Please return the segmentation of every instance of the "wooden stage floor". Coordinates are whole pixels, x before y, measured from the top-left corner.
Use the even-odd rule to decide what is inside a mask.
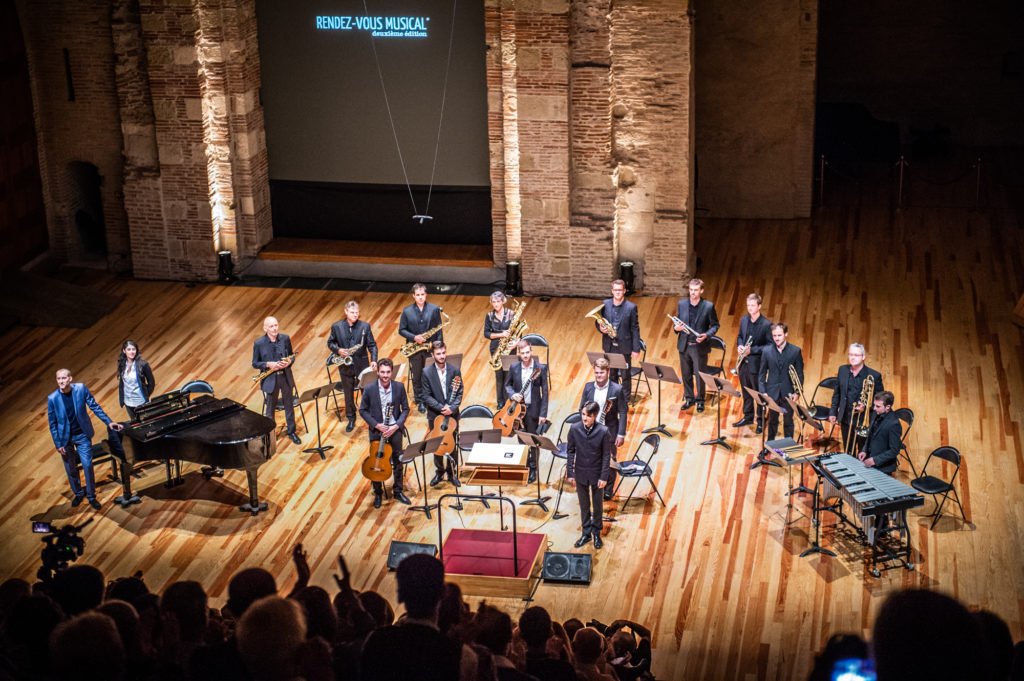
[[[702,221],[698,241],[707,296],[718,308],[729,366],[745,295],[753,289],[765,295],[765,316],[790,324],[790,341],[804,349],[808,391],[845,361],[848,342],[865,342],[870,366],[881,369],[899,407],[910,406],[918,416],[908,443],[917,466],[940,444],[956,445],[966,457],[958,485],[970,523],[948,515],[928,529],[932,501],[910,513],[916,571],[892,570],[872,579],[861,548],[826,525],[824,540],[840,557],[797,557],[809,544],[808,498],[797,498],[792,526],[785,525],[787,477],[778,468],[749,470],[759,440],[751,429],[733,430],[740,402],[728,402],[721,418],[733,451],[699,445],[714,431],[715,412],[679,414],[680,389],[663,390],[665,420],[675,437],[664,440],[654,468],[667,508],[652,500],[645,483],[626,511],[606,509],[619,521],[606,527],[605,547],[596,553],[591,586],[541,585],[535,598],[558,618],[635,619],[652,627],[658,678],[781,679],[805,678],[816,650],[835,632],[867,634],[882,599],[895,589],[918,586],[939,589],[1006,618],[1016,639],[1024,637],[1024,493],[1022,331],[1010,323],[1010,313],[1024,286],[1019,213],[914,208],[904,213],[859,203],[800,221]],[[276,315],[300,352],[295,371],[300,389],[322,384],[329,325],[342,317],[347,293],[116,280],[85,274],[80,281],[125,298],[114,314],[87,330],[17,327],[0,338],[5,363],[0,391],[1,575],[33,578],[41,547],[28,522],[79,523],[90,517],[83,561],[97,565],[112,579],[142,569],[148,586],[159,591],[175,580],[199,580],[217,605],[224,602],[228,578],[243,566],[262,565],[275,573],[286,590],[294,578],[289,549],[298,541],[308,548],[314,583],[331,589],[336,554],[345,554],[357,589],[377,589],[393,600],[396,586],[384,563],[390,541],[436,542],[437,522],[394,502],[375,512],[358,466],[367,449],[365,425],[348,435],[332,410],[322,413],[324,443],[334,445],[325,462],[281,438],[277,455],[260,470],[260,493],[270,510],[254,519],[235,510],[245,490],[244,475],[229,471],[223,481],[203,482],[194,466],[186,466],[186,485],[169,491],[162,488],[162,469],[152,468],[134,485],[144,501],[125,510],[111,504],[117,485],[101,485],[102,513],[70,508],[68,487],[48,433],[45,404],[57,367],[68,366],[110,414],[124,417],[116,403],[115,358],[123,338],[137,339],[163,392],[199,376],[210,381],[219,394],[260,408],[249,361],[264,315]],[[551,340],[554,390],[550,413],[557,424],[575,409],[583,382],[590,378],[584,352],[597,346],[597,334],[583,314],[595,304],[591,299],[530,299],[526,314],[530,328]],[[491,403],[494,388],[482,333],[486,297],[435,296],[455,321],[447,336],[450,352],[463,352],[468,403]],[[674,338],[665,315],[674,309],[674,298],[637,297],[650,360],[677,365]],[[579,529],[577,501],[572,493],[561,500],[570,517],[556,521],[536,507],[519,507],[520,528],[547,533],[552,551],[570,551]],[[407,295],[359,294],[384,356],[400,357],[396,328]],[[496,513],[469,502],[462,514],[445,508],[445,527],[496,528]],[[656,399],[646,396],[630,415],[626,454],[636,449],[642,429],[657,423]],[[515,599],[491,599],[517,617],[525,605]],[[408,423],[415,438],[424,433],[425,419],[415,412]],[[304,448],[316,442],[300,428]],[[530,494],[526,488],[512,491],[520,501]]]

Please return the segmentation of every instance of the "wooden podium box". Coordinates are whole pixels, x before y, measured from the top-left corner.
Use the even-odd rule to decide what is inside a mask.
[[[464,465],[474,469],[466,481],[467,484],[488,486],[501,485],[518,485],[527,483],[529,473],[527,465],[528,447],[520,443],[487,443],[479,442],[474,444],[472,449],[464,461]]]

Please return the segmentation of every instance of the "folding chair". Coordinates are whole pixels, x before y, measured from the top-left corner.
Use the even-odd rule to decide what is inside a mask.
[[[904,425],[904,429],[901,438],[901,447],[898,457],[905,458],[910,465],[914,478],[918,477],[918,474],[911,458],[906,444],[907,438],[914,421],[914,414],[912,410],[908,408],[900,408],[892,412]]]
[[[632,366],[630,370],[633,386],[633,393],[630,398],[632,406],[638,402],[639,389],[640,382],[643,382],[646,386],[651,397],[653,394],[648,378],[640,366],[646,359],[646,353],[647,349],[645,341],[641,338],[640,342],[641,348],[641,354],[640,361],[636,366]]]
[[[950,492],[954,493],[954,498],[960,510],[963,521],[967,522],[955,485],[955,481],[961,464],[961,455],[956,448],[948,446],[942,446],[933,451],[929,456],[922,470],[922,475],[912,480],[910,485],[916,490],[934,497],[939,494],[943,494],[941,502],[937,502],[936,509],[929,517],[933,517],[930,529],[934,527],[941,513],[942,508]],[[949,481],[927,474],[928,468],[934,458],[950,462],[955,465],[955,469]]]
[[[556,443],[558,450],[552,452],[552,457],[547,475],[545,481],[545,485],[550,484],[550,476],[556,459],[566,460],[567,456],[567,443],[565,440],[565,433],[567,428],[573,424],[581,421],[582,418],[580,412],[573,412],[564,419],[560,427],[559,432],[558,439]]]
[[[638,446],[633,458],[627,461],[619,462],[619,471],[620,479],[613,493],[613,497],[627,478],[634,478],[635,482],[628,497],[624,501],[620,511],[623,511],[628,503],[632,498],[642,478],[646,478],[656,493],[663,506],[666,506],[663,498],[653,480],[651,463],[659,448],[661,436],[655,432],[646,436]],[[640,451],[646,446],[650,447],[650,454],[646,460],[640,458]]]
[[[839,382],[837,377],[833,376],[824,379],[819,382],[812,393],[810,405],[812,417],[824,425],[824,421],[828,421],[831,404],[831,394],[829,404],[822,405],[817,403],[816,398],[819,390],[823,388],[834,392],[838,387]],[[826,441],[833,441],[833,434],[836,424],[830,424],[828,433],[826,436]]]
[[[336,355],[332,352],[329,352],[325,361],[325,366],[328,377],[328,382],[336,385],[340,380],[341,375],[339,366],[338,373],[338,377],[336,380],[331,373],[332,365],[331,360]],[[341,416],[337,398],[338,393],[338,389],[332,389],[329,395],[334,401],[336,413],[340,421]],[[326,399],[325,401],[325,408],[326,406]]]

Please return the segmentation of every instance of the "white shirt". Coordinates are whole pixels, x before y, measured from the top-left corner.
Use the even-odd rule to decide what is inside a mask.
[[[525,387],[527,382],[533,374],[534,366],[531,359],[530,367],[523,364],[521,364],[521,386]],[[531,403],[532,384],[530,390],[526,390],[523,394],[524,404],[529,405]]]
[[[445,401],[447,401],[448,394],[447,396],[448,389],[446,383],[446,373],[447,375],[446,366],[442,368],[438,365],[434,365],[438,367],[437,368],[438,377],[442,392],[442,395]]]
[[[125,405],[133,407],[141,406],[145,401],[138,379],[136,364],[134,362],[126,367],[123,376],[123,396]]]
[[[598,403],[599,407],[599,422],[603,424],[605,417],[605,406],[610,386],[610,381],[607,381],[603,388],[594,383],[594,393],[593,400]]]
[[[387,414],[387,408],[392,405],[392,387],[390,383],[387,388],[382,387],[379,380],[378,382],[378,387],[381,404],[382,418]],[[386,419],[384,425],[387,426],[394,424],[396,422],[394,414],[392,409],[392,414]]]

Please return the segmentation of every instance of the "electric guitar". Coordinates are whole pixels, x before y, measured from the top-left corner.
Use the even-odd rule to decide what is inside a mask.
[[[441,437],[442,441],[435,453],[436,457],[451,454],[455,447],[455,432],[457,425],[453,415],[449,415],[439,414],[433,421],[431,431],[427,434],[426,439]],[[449,391],[449,396],[453,395],[462,387],[462,380],[460,376],[453,377]]]
[[[520,402],[509,398],[506,402],[498,411],[492,419],[492,424],[494,428],[501,429],[503,438],[510,436],[515,427],[516,423],[520,421],[525,410],[525,401]],[[537,367],[521,389],[519,394],[526,395],[531,388],[533,381],[540,377],[541,372],[541,368]]]
[[[368,479],[375,482],[383,482],[392,476],[392,466],[390,461],[392,450],[390,442],[382,436],[376,444],[370,442],[370,453],[361,465],[361,473]],[[382,422],[386,424],[390,420],[392,405],[386,407]]]

